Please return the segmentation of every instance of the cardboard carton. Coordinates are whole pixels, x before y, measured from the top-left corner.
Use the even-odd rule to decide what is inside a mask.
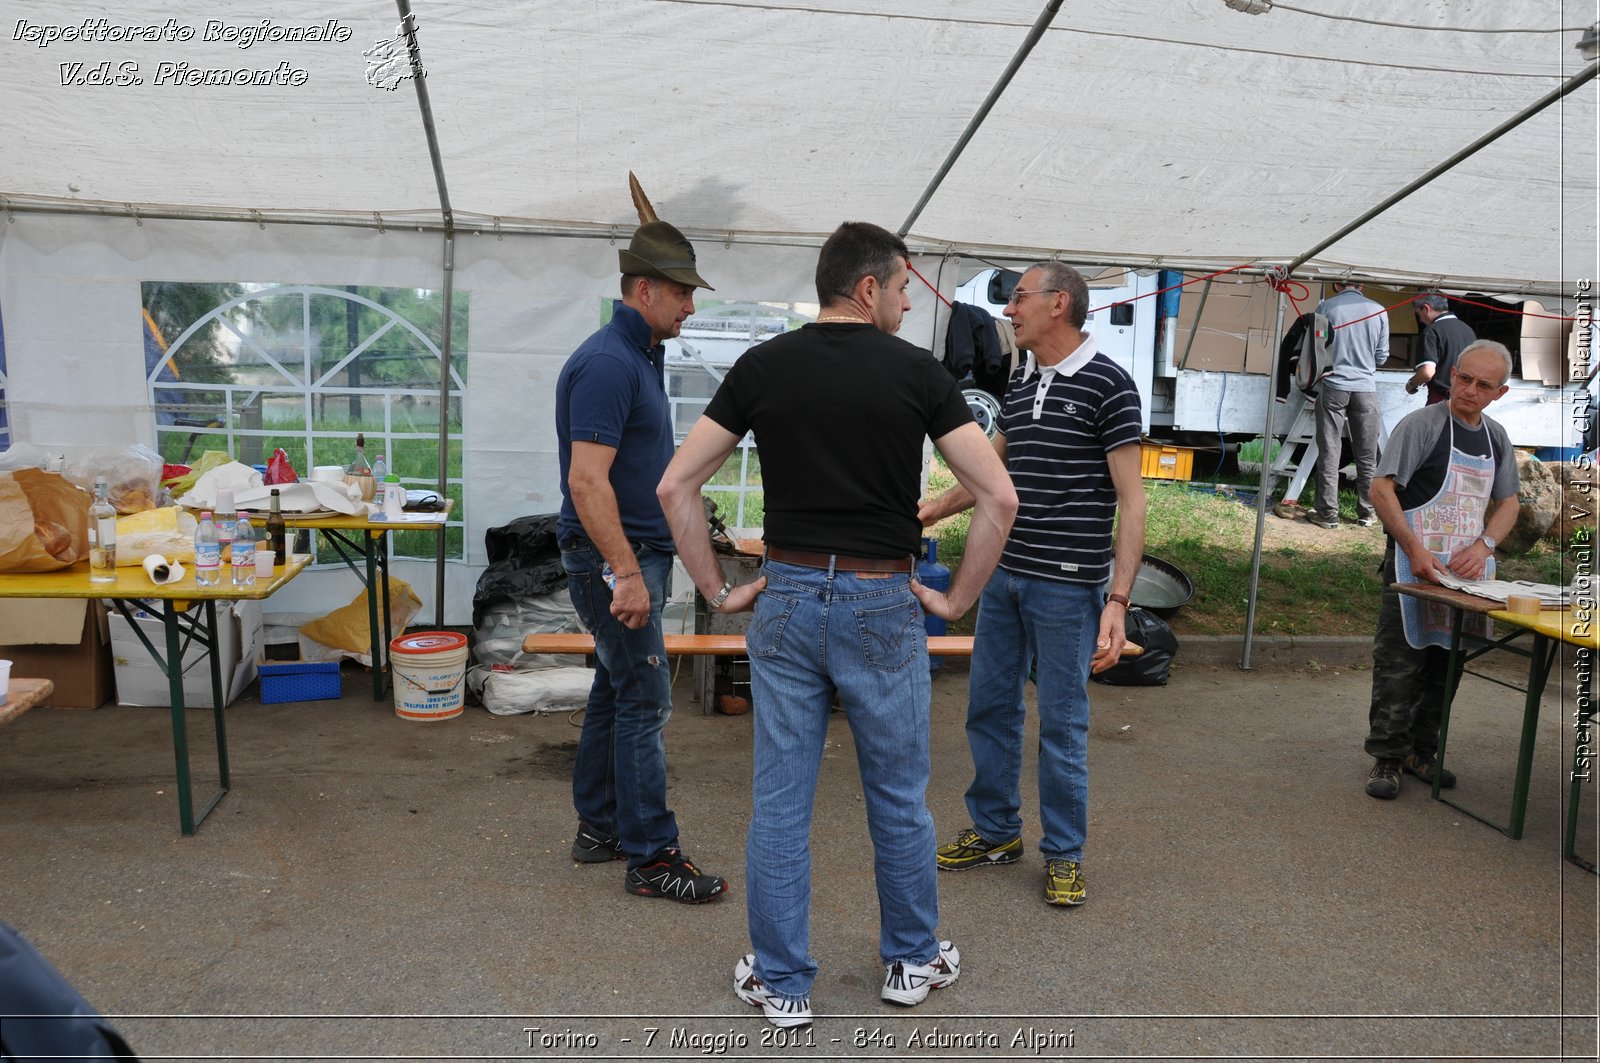
[[[243,601],[234,603],[218,602],[216,608],[217,628],[213,640],[218,648],[225,704],[231,704],[256,677],[256,664],[262,633],[260,602]],[[118,705],[170,707],[171,699],[168,676],[154,660],[126,618],[114,613],[109,619]],[[192,640],[182,654],[184,704],[191,708],[213,707],[210,673],[210,650]],[[134,619],[150,642],[165,654],[165,632],[161,617],[139,611]]]
[[[50,679],[55,689],[47,704],[59,708],[97,708],[113,695],[113,674],[105,607],[101,602],[82,599],[18,599],[0,599],[0,657],[12,660],[12,676]]]

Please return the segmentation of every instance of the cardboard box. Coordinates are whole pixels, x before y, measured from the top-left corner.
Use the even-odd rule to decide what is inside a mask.
[[[212,634],[219,649],[225,704],[231,704],[256,677],[256,660],[262,635],[261,603],[253,601],[231,603],[219,602],[216,607],[217,631]],[[126,619],[114,613],[109,620],[118,704],[125,706],[171,706],[168,676],[150,654]],[[213,707],[208,648],[191,641],[182,656],[184,702],[188,708]],[[165,630],[161,617],[140,611],[134,617],[147,638],[165,655]]]
[[[1550,311],[1537,301],[1530,300],[1524,303],[1520,337],[1521,380],[1552,385],[1566,384],[1568,378],[1569,340],[1573,322],[1560,320],[1552,316],[1533,316],[1559,314],[1561,310]]]
[[[0,599],[0,657],[12,660],[12,676],[50,679],[56,689],[47,704],[61,708],[96,708],[108,700],[113,693],[113,671],[107,631],[106,608],[101,602],[82,599],[18,599]]]

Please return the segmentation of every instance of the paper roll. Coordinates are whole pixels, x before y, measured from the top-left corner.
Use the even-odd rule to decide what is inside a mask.
[[[1510,595],[1506,601],[1506,610],[1512,613],[1522,615],[1536,615],[1540,612],[1541,606],[1540,599],[1534,596]]]
[[[153,583],[160,585],[175,582],[182,578],[184,571],[182,565],[176,562],[169,562],[163,555],[154,554],[144,557],[142,564],[144,570]]]

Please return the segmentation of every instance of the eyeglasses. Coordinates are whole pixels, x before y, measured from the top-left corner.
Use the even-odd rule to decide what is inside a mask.
[[[1019,303],[1023,297],[1034,294],[1059,293],[1063,291],[1062,289],[1048,289],[1026,290],[1019,288],[1015,288],[1012,293],[1006,305],[1011,305]]]

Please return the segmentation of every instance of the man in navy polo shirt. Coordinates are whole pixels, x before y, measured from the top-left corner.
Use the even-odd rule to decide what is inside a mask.
[[[583,343],[566,362],[557,382],[556,417],[563,498],[557,529],[570,595],[580,618],[595,638],[596,669],[574,765],[573,793],[579,824],[570,855],[585,864],[626,858],[625,890],[635,895],[698,903],[719,897],[727,885],[721,877],[701,873],[682,853],[674,814],[667,805],[664,727],[672,708],[661,615],[668,591],[673,555],[672,536],[654,492],[675,448],[670,407],[664,388],[664,340],[677,336],[685,319],[694,312],[694,289],[710,287],[697,272],[692,244],[672,225],[656,220],[641,226],[620,256],[622,300],[614,305],[612,320]]]
[[[1036,670],[1039,727],[1038,780],[1045,901],[1052,905],[1081,905],[1087,896],[1080,863],[1087,830],[1088,675],[1116,664],[1125,641],[1125,608],[1143,552],[1145,503],[1140,464],[1141,414],[1137,389],[1128,373],[1102,353],[1084,330],[1089,289],[1079,272],[1057,261],[1032,266],[1019,281],[1004,312],[1013,322],[1018,347],[1029,352],[1008,383],[994,445],[1015,484],[1019,507],[998,565],[981,594],[970,673],[967,733],[976,771],[965,797],[973,825],[935,853],[939,869],[951,871],[1013,863],[1023,854],[1020,784],[1025,710],[1023,694],[1031,669]],[[970,495],[959,486],[919,508],[925,526],[971,505]],[[1115,573],[1108,596],[1114,545]]]

